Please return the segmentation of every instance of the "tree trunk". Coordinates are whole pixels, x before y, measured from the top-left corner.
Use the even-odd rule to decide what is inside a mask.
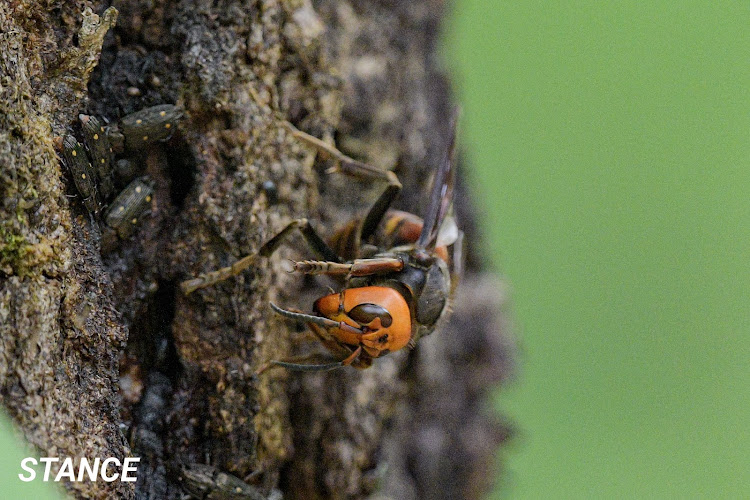
[[[326,163],[288,133],[283,120],[327,141],[333,139],[348,154],[397,173],[405,187],[397,206],[421,214],[431,173],[445,147],[451,98],[448,83],[438,66],[437,41],[445,6],[442,1],[242,0],[115,0],[110,11],[99,3],[22,0],[0,4],[0,397],[7,411],[43,456],[141,457],[137,483],[77,482],[65,484],[73,495],[94,498],[180,498],[185,490],[184,467],[202,463],[243,479],[264,496],[283,492],[284,498],[479,498],[493,478],[493,452],[509,431],[493,417],[485,399],[490,389],[510,372],[512,350],[500,312],[502,287],[482,271],[480,256],[470,250],[468,272],[458,290],[451,323],[420,342],[416,349],[376,360],[372,369],[301,374],[272,369],[257,377],[254,371],[267,362],[300,351],[293,326],[273,315],[268,301],[306,310],[328,283],[285,273],[285,258],[304,255],[294,243],[237,277],[185,297],[178,282],[250,254],[292,218],[308,217],[325,236],[368,208],[383,186],[325,173]],[[169,141],[149,147],[131,158],[155,181],[153,215],[114,247],[102,244],[100,223],[86,211],[53,147],[54,138],[73,128],[81,111],[115,121],[127,113],[160,103],[176,103],[186,110],[178,131]],[[457,208],[471,246],[478,242],[468,201],[459,188]],[[276,185],[279,198],[261,186],[269,180]]]

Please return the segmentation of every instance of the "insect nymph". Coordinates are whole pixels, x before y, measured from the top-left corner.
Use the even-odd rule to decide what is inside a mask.
[[[306,324],[316,337],[334,356],[330,361],[310,363],[311,356],[275,361],[271,363],[294,370],[308,371],[327,370],[348,365],[360,368],[370,367],[373,359],[408,346],[413,347],[419,338],[432,332],[449,311],[449,301],[460,274],[462,235],[452,218],[452,199],[454,179],[453,156],[455,145],[455,118],[446,151],[435,173],[430,200],[424,219],[389,207],[402,189],[395,173],[378,169],[348,157],[333,147],[288,125],[294,136],[338,162],[337,170],[347,174],[386,181],[387,187],[364,217],[352,220],[326,243],[315,231],[306,218],[294,220],[261,247],[258,252],[241,258],[232,265],[183,282],[180,287],[185,295],[236,275],[254,264],[258,258],[270,256],[295,229],[299,230],[311,249],[319,259],[294,262],[294,270],[306,274],[335,276],[343,279],[342,290],[324,296],[315,301],[311,315],[270,305],[274,311],[283,316]]]

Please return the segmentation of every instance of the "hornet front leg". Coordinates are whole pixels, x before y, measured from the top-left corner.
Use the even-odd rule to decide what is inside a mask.
[[[302,218],[294,220],[260,248],[257,253],[251,254],[241,258],[229,266],[207,273],[202,274],[195,278],[181,282],[180,287],[183,293],[187,295],[198,289],[210,286],[237,275],[255,264],[259,257],[270,257],[295,229],[299,230],[312,251],[324,259],[335,262],[341,261],[337,254],[327,245],[315,231],[307,219]]]

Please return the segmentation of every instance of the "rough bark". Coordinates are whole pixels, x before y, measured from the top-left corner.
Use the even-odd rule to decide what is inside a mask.
[[[484,402],[489,390],[510,372],[512,350],[500,312],[503,288],[482,272],[480,256],[470,252],[469,271],[457,293],[453,321],[414,349],[379,359],[371,369],[300,375],[273,369],[257,377],[256,368],[298,349],[291,326],[270,313],[269,300],[305,309],[328,283],[295,277],[284,272],[284,258],[299,255],[293,244],[236,278],[185,297],[176,288],[181,279],[224,265],[254,250],[291,218],[306,216],[326,235],[366,208],[383,186],[325,174],[326,164],[288,134],[283,119],[325,140],[334,139],[346,153],[397,173],[405,186],[398,207],[421,213],[431,172],[444,148],[451,97],[436,49],[444,6],[441,1],[247,0],[123,0],[114,2],[119,18],[111,11],[99,19],[84,8],[103,13],[105,5],[93,2],[16,1],[0,6],[0,398],[28,439],[48,456],[142,456],[138,483],[71,483],[66,486],[79,497],[178,498],[184,493],[179,473],[183,464],[207,464],[244,479],[266,495],[280,489],[286,498],[478,498],[491,481],[495,446],[507,436],[507,427],[496,421]],[[72,127],[80,111],[114,120],[143,107],[167,102],[182,105],[187,115],[172,140],[143,150],[136,160],[156,184],[154,213],[131,238],[112,248],[102,247],[99,225],[86,212],[53,148],[53,139]],[[468,200],[459,193],[458,209],[471,245],[477,241]],[[260,187],[270,179],[279,188],[276,204]]]

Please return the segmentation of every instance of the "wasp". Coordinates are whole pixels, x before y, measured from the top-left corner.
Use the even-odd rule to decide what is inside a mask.
[[[332,170],[351,175],[384,181],[388,185],[363,218],[355,218],[338,231],[325,243],[306,218],[294,220],[252,254],[246,256],[228,266],[180,283],[183,293],[187,294],[235,276],[256,263],[260,257],[269,257],[294,231],[299,231],[318,260],[293,261],[294,271],[312,275],[326,275],[343,279],[342,289],[320,297],[313,305],[313,314],[282,308],[271,302],[270,307],[282,316],[305,324],[318,340],[332,353],[333,357],[322,362],[307,362],[319,357],[315,355],[273,361],[258,372],[274,365],[301,371],[329,370],[349,365],[362,369],[370,367],[374,359],[407,347],[413,348],[420,338],[432,332],[448,314],[450,300],[461,272],[463,234],[457,227],[452,214],[452,200],[455,177],[454,158],[457,113],[454,113],[447,147],[435,173],[429,204],[423,218],[410,213],[389,208],[403,188],[396,175],[350,158],[332,146],[286,123],[292,135],[337,163]]]

